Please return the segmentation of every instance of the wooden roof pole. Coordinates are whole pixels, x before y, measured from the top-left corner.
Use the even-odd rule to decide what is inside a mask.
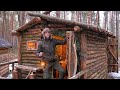
[[[77,26],[87,29],[97,32],[103,33],[107,35],[107,36],[114,37],[115,37],[112,33],[108,32],[104,29],[97,27],[93,25],[85,24],[81,23],[68,20],[61,19],[59,18],[46,15],[42,14],[38,14],[30,13],[29,11],[28,15],[36,17],[40,17],[42,19],[46,19],[47,21],[56,22],[60,24],[70,25],[75,26]]]

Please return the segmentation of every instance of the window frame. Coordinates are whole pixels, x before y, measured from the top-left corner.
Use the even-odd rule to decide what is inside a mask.
[[[26,42],[27,46],[27,50],[33,50],[37,50],[38,46],[38,44],[37,40],[29,40]],[[37,48],[31,49],[30,49],[28,43],[31,42],[35,42],[36,44],[35,48],[36,47]]]

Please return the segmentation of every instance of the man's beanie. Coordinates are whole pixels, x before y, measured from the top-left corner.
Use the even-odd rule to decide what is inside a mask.
[[[49,31],[50,33],[50,29],[48,28],[44,28],[42,32],[42,34],[43,36],[45,32]]]

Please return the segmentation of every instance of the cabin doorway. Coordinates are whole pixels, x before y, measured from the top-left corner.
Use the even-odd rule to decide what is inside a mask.
[[[61,60],[59,62],[62,67],[63,67],[66,72],[65,77],[64,75],[64,79],[67,79],[71,77],[76,74],[76,73],[80,71],[80,51],[79,46],[80,48],[79,44],[80,45],[79,39],[80,40],[77,36],[78,36],[80,35],[76,35],[73,31],[68,31],[64,32],[61,32],[63,36],[59,35],[59,33],[55,34],[57,33],[53,33],[53,36],[52,37],[56,39],[63,40],[65,35],[67,39],[67,43],[64,45],[57,45],[56,48],[56,55],[57,55],[59,56]],[[53,72],[51,74],[52,78],[56,78],[56,80],[59,76],[59,75],[58,71],[54,70],[52,70]]]

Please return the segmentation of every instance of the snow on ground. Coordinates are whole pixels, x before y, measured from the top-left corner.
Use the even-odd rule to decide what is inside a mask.
[[[10,64],[9,67],[9,76],[8,74],[7,79],[12,79],[12,64]],[[14,66],[18,65],[18,63],[14,63]],[[18,59],[13,59],[16,60]]]
[[[120,79],[120,56],[118,59],[118,65],[119,69],[118,73],[116,72],[112,72],[108,73],[108,77],[109,76],[114,79]]]
[[[112,72],[108,73],[108,77],[109,76],[114,79],[120,79],[120,72],[119,70],[117,74],[117,72]]]

